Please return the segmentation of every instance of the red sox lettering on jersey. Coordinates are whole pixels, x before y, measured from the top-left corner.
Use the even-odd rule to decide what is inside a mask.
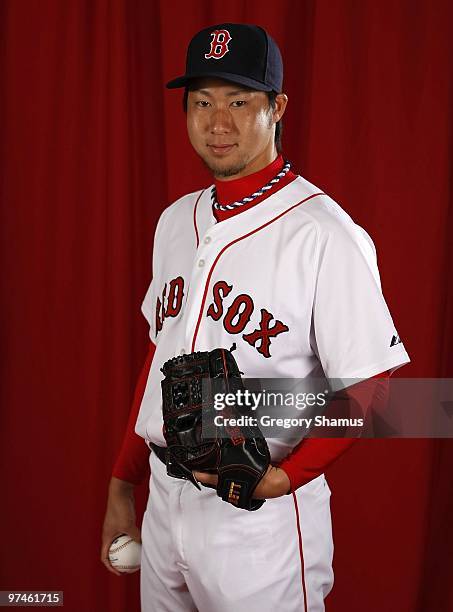
[[[223,320],[223,326],[226,332],[233,335],[242,333],[248,324],[254,311],[254,301],[250,295],[243,293],[236,296],[225,312],[224,300],[232,291],[234,286],[221,279],[214,284],[212,300],[205,315],[215,321]],[[275,338],[283,332],[289,331],[289,327],[277,319],[272,326],[271,322],[274,318],[273,314],[265,308],[261,308],[261,317],[258,328],[242,336],[243,340],[254,346],[261,355],[266,358],[271,357],[270,349],[271,338]],[[178,316],[181,309],[184,293],[184,279],[180,276],[170,281],[168,297],[166,299],[167,284],[164,285],[161,296],[157,298],[155,314],[156,322],[156,334],[162,330],[165,318]]]
[[[227,29],[222,29],[220,30],[215,30],[211,33],[212,39],[211,44],[210,51],[203,56],[207,59],[221,59],[229,50],[228,43],[233,39]]]
[[[162,299],[157,298],[156,307],[155,326],[156,324],[156,333],[161,331],[165,318],[170,317],[177,317],[180,311],[184,295],[184,280],[180,275],[176,278],[171,280],[169,284],[169,293],[167,299],[166,298],[167,284],[165,284],[162,293]]]

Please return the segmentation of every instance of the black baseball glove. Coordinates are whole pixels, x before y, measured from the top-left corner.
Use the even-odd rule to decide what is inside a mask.
[[[176,357],[166,362],[161,369],[166,378],[162,381],[164,434],[167,443],[166,456],[167,473],[171,476],[188,480],[201,490],[198,482],[193,474],[194,470],[218,474],[217,494],[225,501],[245,510],[258,510],[266,500],[253,498],[253,492],[270,465],[270,455],[266,440],[257,426],[214,427],[211,438],[202,437],[202,417],[208,418],[210,423],[214,423],[214,415],[219,414],[214,408],[214,394],[219,393],[234,393],[243,387],[239,369],[230,350],[220,348],[209,352],[197,352]],[[235,406],[222,410],[223,416],[240,417],[241,411]],[[202,395],[203,380],[205,387]]]

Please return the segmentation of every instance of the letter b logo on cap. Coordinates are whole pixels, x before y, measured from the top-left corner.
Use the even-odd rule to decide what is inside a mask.
[[[231,40],[230,33],[225,28],[220,30],[214,30],[211,34],[212,38],[211,44],[210,51],[203,56],[207,59],[213,58],[215,59],[219,59],[223,57],[229,51],[228,44]]]

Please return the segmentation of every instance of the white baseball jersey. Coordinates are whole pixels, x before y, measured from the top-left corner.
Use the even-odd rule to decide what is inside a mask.
[[[213,215],[209,189],[186,195],[167,208],[160,217],[155,236],[152,280],[141,308],[150,325],[150,338],[157,345],[136,426],[136,433],[163,447],[160,380],[164,377],[159,369],[165,361],[179,354],[231,347],[234,341],[237,346],[234,356],[245,378],[289,378],[324,377],[339,379],[368,378],[387,370],[394,370],[410,360],[396,330],[382,293],[374,245],[370,237],[338,204],[301,176],[255,206],[219,223]],[[268,440],[272,458],[275,462],[283,459],[300,439],[289,431],[287,440]]]

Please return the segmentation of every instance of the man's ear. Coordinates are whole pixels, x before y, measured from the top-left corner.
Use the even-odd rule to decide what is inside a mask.
[[[281,93],[276,96],[275,101],[275,107],[273,110],[273,119],[276,124],[283,116],[285,112],[288,101],[287,94]]]

